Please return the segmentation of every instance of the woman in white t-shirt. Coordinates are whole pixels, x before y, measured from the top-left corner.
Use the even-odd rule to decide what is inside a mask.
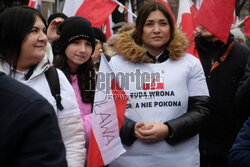
[[[138,14],[135,28],[130,31],[119,34],[114,47],[117,55],[111,58],[110,64],[119,79],[119,83],[130,99],[127,105],[126,115],[123,126],[121,127],[120,136],[124,146],[127,151],[111,163],[110,166],[138,166],[149,167],[154,166],[161,167],[171,166],[184,167],[199,167],[200,163],[199,158],[199,137],[198,135],[200,127],[209,114],[209,95],[203,70],[199,60],[192,55],[185,53],[185,51],[189,46],[189,42],[185,35],[179,30],[175,26],[171,16],[167,8],[161,3],[153,1],[145,2]]]

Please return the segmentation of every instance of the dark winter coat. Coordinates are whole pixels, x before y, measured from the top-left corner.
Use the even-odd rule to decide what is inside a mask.
[[[199,55],[206,77],[206,79],[209,90],[211,101],[211,108],[212,112],[207,122],[205,122],[200,135],[200,150],[202,154],[210,155],[214,155],[225,156],[228,151],[231,147],[234,141],[239,129],[238,124],[239,121],[237,117],[235,117],[235,111],[233,108],[233,103],[234,97],[238,87],[240,81],[244,74],[248,56],[250,56],[250,50],[245,46],[235,42],[228,55],[223,62],[220,62],[218,66],[214,70],[210,71],[213,63],[221,57],[227,50],[229,46],[233,41],[233,37],[231,34],[228,39],[227,44],[224,44],[220,41],[213,42],[208,42],[205,38],[200,35],[198,35],[195,40],[196,47],[198,51]]]
[[[249,167],[250,165],[250,116],[247,121],[245,123],[243,127],[240,131],[236,139],[236,141],[233,145],[231,150],[230,151],[228,159],[229,159],[229,166],[232,167]]]
[[[13,79],[6,76],[4,73],[0,72],[0,107],[1,105],[0,114],[0,167],[67,167],[65,147],[63,143],[54,109],[41,95],[29,87],[24,85]]]
[[[246,120],[250,115],[250,78],[250,58],[248,58],[248,62],[245,74],[243,78],[241,80],[234,99],[234,105],[235,115],[238,119],[239,117],[239,125],[237,126],[241,127],[243,122],[247,121]]]

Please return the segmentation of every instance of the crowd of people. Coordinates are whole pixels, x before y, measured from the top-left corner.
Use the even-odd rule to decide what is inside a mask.
[[[131,98],[129,102],[134,105],[127,105],[123,124],[120,130],[120,138],[126,152],[107,165],[113,167],[141,166],[146,167],[158,166],[163,167],[245,167],[250,166],[250,131],[249,127],[250,71],[250,49],[245,45],[246,38],[239,28],[232,27],[226,45],[205,28],[200,26],[200,31],[195,38],[195,45],[198,52],[199,58],[185,52],[189,47],[191,42],[181,30],[177,28],[169,11],[161,2],[145,1],[139,12],[134,24],[120,23],[114,26],[115,34],[107,40],[102,30],[92,26],[88,19],[78,16],[68,17],[62,13],[55,13],[46,20],[37,9],[25,6],[11,7],[0,13],[0,96],[2,107],[0,114],[0,133],[2,137],[0,141],[0,166],[41,166],[80,167],[87,166],[88,154],[92,121],[92,115],[96,84],[96,80],[99,70],[101,54],[105,56],[115,74],[128,74],[140,72],[140,77],[133,80],[118,80],[120,85],[128,84],[123,88],[127,95],[143,93],[144,96]],[[55,68],[54,79],[59,81],[59,93],[54,97],[48,77],[48,72]]]

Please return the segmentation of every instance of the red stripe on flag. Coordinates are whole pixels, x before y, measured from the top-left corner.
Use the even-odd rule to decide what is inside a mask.
[[[190,7],[191,14],[193,18],[194,18],[198,11],[194,4]]]
[[[197,31],[197,25],[195,22],[194,17],[197,13],[197,9],[196,8],[191,1],[186,0],[185,2],[184,0],[179,2],[179,9],[178,18],[179,26],[181,29],[186,35],[191,42],[191,43],[190,47],[185,51],[190,54],[191,54],[196,57],[199,58],[197,50],[195,46],[195,41],[194,43],[195,35],[194,35]]]
[[[234,13],[235,4],[235,0],[204,0],[202,3],[200,8],[195,18],[195,21],[210,32],[216,37],[223,42],[226,43],[228,38],[232,23],[233,23]]]
[[[28,6],[34,8],[36,3],[35,1],[30,0]]]
[[[192,5],[190,8],[191,13],[193,22],[193,24],[195,28],[199,26],[195,21],[194,19],[196,15],[198,12],[197,7],[196,9],[195,5]]]
[[[106,21],[106,39],[107,41],[112,34],[111,33],[110,26],[111,28],[110,24],[110,20],[108,16],[108,19]],[[112,17],[112,16],[111,15],[111,17]]]
[[[113,12],[117,5],[118,4],[110,0],[85,0],[80,7],[76,13],[75,16],[81,16],[87,18],[91,23],[93,27],[97,27],[100,28],[105,22],[111,13]]]
[[[181,27],[183,32],[185,32],[189,40],[194,40],[194,33],[196,26],[194,23],[193,17],[192,17],[190,13],[185,13],[181,15],[183,16],[182,17],[181,21],[180,26]]]
[[[117,115],[119,126],[119,131],[124,121],[124,117],[126,110],[126,106],[128,99],[125,93],[120,87],[114,78],[111,82],[111,87],[115,103],[116,107],[116,111],[120,111],[116,113],[118,114]]]
[[[248,17],[244,19],[245,28],[244,32],[245,34],[248,38],[249,40],[250,38],[250,14]]]
[[[92,129],[91,130],[90,139],[89,143],[88,162],[87,166],[90,167],[103,167],[104,165],[104,164],[99,148],[94,135]]]
[[[108,164],[125,152],[125,150],[122,145],[119,135],[120,128],[123,124],[125,111],[126,111],[127,97],[125,93],[119,86],[115,79],[115,76],[111,75],[113,73],[111,68],[104,55],[101,55],[101,59],[100,66],[97,79],[97,84],[100,84],[100,80],[101,74],[109,75],[110,73],[111,78],[107,80],[106,91],[101,91],[97,89],[95,93],[95,98],[93,106],[92,125],[89,148],[88,159],[88,167],[100,167]]]

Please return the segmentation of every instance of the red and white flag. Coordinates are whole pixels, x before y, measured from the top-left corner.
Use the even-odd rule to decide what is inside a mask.
[[[111,0],[84,0],[84,1],[76,13],[75,16],[81,16],[87,18],[91,23],[93,27],[97,27],[99,28],[103,25],[110,15],[113,12],[117,5],[117,3],[116,3]]]
[[[206,29],[210,32],[216,37],[224,43],[226,43],[229,36],[229,34],[234,17],[235,1],[236,0],[203,0],[203,1],[199,10],[195,18],[195,20],[198,24]]]
[[[106,21],[105,28],[105,30],[104,31],[106,35],[106,36],[107,41],[112,34],[113,36],[113,32],[112,28],[113,24],[112,17],[112,13]]]
[[[64,8],[63,9],[63,13],[69,17],[74,16],[75,16],[76,13],[84,1],[85,0],[65,0]]]
[[[36,0],[29,0],[28,6],[34,8],[35,8]]]
[[[156,0],[157,2],[161,2],[162,3],[167,7],[169,11],[172,16],[174,22],[176,22],[175,16],[174,15],[171,9],[167,0]]]
[[[178,29],[179,27],[186,35],[191,42],[191,43],[190,47],[186,50],[186,52],[191,54],[195,56],[195,57],[199,57],[198,54],[198,53],[195,47],[195,43],[194,41],[196,32],[198,31],[197,29],[197,25],[194,20],[194,17],[197,11],[196,8],[191,0],[180,0],[179,3],[179,10],[177,20]]]
[[[132,9],[131,0],[129,0],[128,6],[127,17],[126,16],[126,21],[130,24],[132,24],[134,22],[133,19],[133,15],[130,13],[131,12],[132,12]],[[130,12],[129,12],[128,11],[130,11]]]
[[[187,37],[191,40],[192,40],[194,32],[194,31],[196,28],[197,27],[194,21],[194,19],[193,15],[195,15],[195,13],[191,14],[193,13],[190,11],[195,9],[195,7],[192,1],[190,0],[180,0],[179,3],[179,8],[177,20],[177,25],[182,31],[186,33]]]
[[[123,148],[119,134],[120,129],[124,121],[124,116],[125,114],[127,101],[128,99],[125,93],[119,86],[115,79],[115,76],[104,55],[102,53],[101,58],[100,66],[97,79],[96,89],[93,107],[92,124],[88,157],[88,167],[102,167],[108,164],[125,152],[125,149]]]
[[[42,0],[29,0],[28,6],[36,9],[40,11],[41,9],[42,4]]]
[[[249,40],[250,38],[250,14],[248,17],[244,19],[245,28],[244,32],[245,34],[248,38]]]

